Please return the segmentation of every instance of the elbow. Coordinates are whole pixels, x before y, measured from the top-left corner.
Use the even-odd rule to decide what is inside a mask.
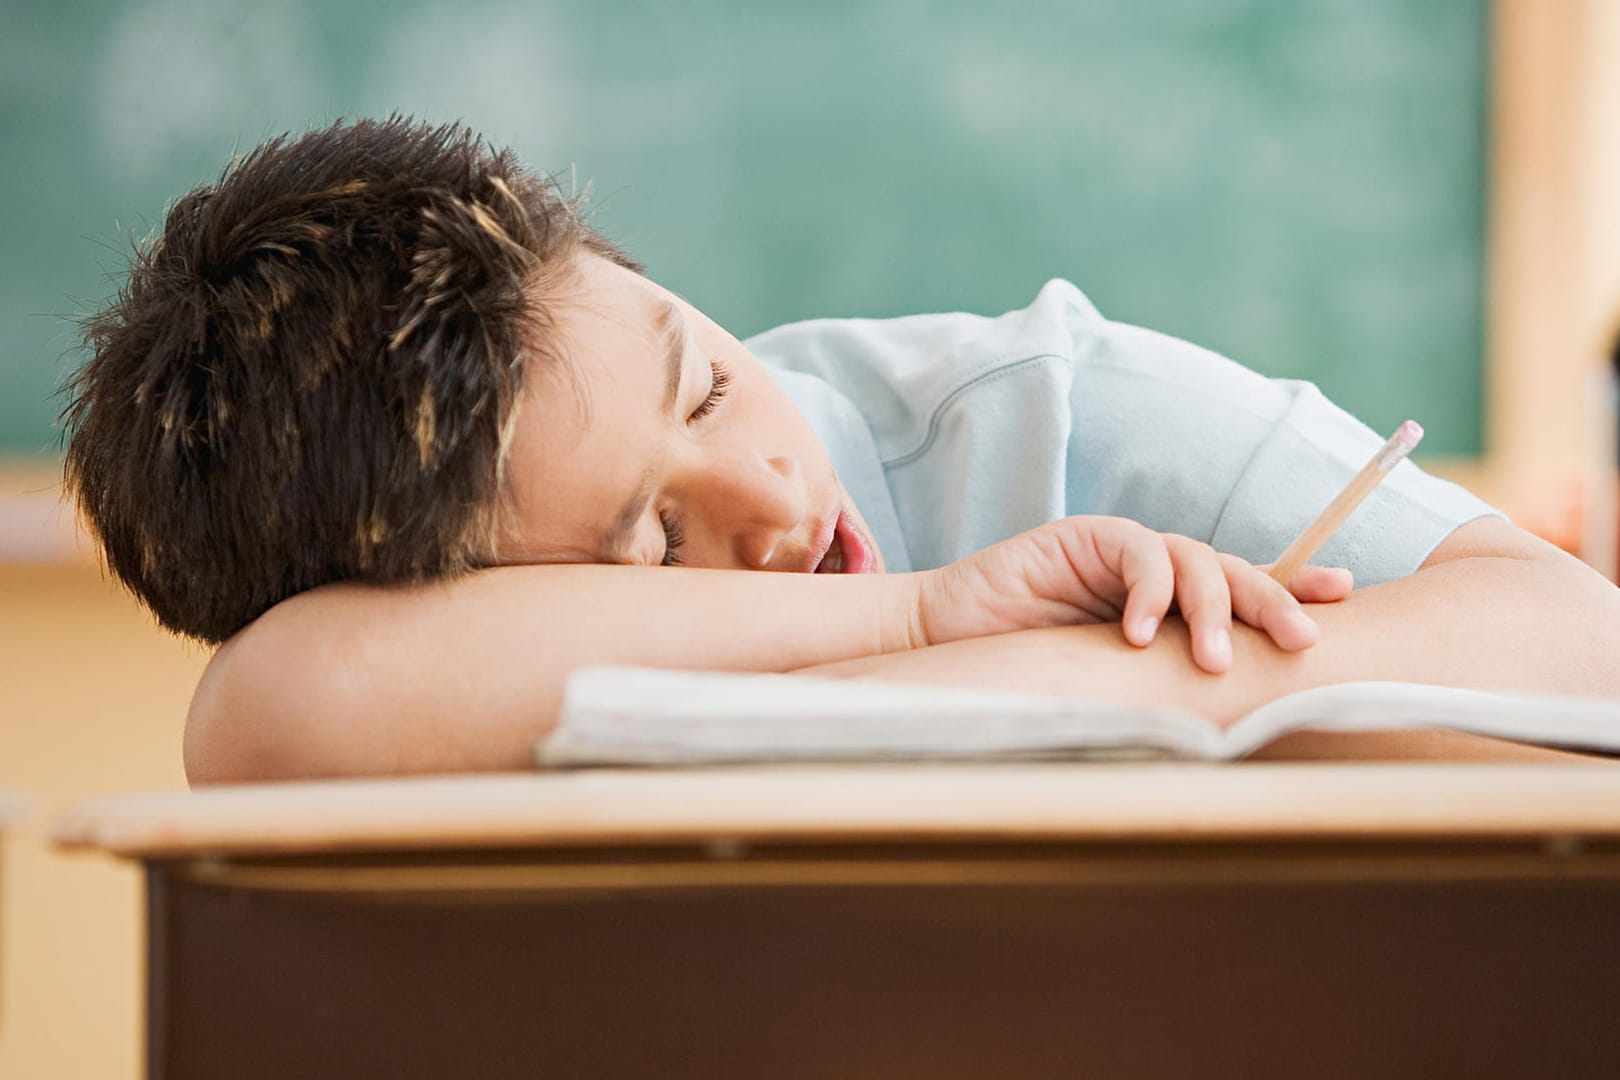
[[[360,767],[354,737],[358,703],[364,699],[364,688],[355,685],[355,674],[317,634],[292,633],[276,608],[223,644],[211,660],[195,692],[187,716],[183,746],[185,772],[191,786],[312,779],[380,770]]]
[[[1620,696],[1620,590],[1600,573],[1565,552],[1554,551],[1502,568],[1503,575],[1513,574],[1519,584],[1515,616],[1524,636],[1524,657],[1538,657],[1545,670],[1537,673],[1549,689],[1584,695]],[[1533,648],[1538,637],[1552,647]]]
[[[1583,659],[1589,673],[1584,692],[1620,697],[1620,590],[1595,570],[1578,563],[1565,571],[1569,575],[1563,613],[1555,615],[1549,630],[1563,640],[1571,650]]]
[[[1434,569],[1451,576],[1450,588],[1457,607],[1470,612],[1473,627],[1499,626],[1512,651],[1500,656],[1499,679],[1509,684],[1528,683],[1523,688],[1620,697],[1620,590],[1601,574],[1566,552],[1498,518],[1482,518],[1460,527],[1432,553],[1421,573]]]

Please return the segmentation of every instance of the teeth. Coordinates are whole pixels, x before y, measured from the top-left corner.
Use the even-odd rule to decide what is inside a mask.
[[[843,551],[841,541],[836,535],[818,570],[821,573],[840,573],[843,565]]]

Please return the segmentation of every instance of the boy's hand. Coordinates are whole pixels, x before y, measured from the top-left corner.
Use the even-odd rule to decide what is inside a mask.
[[[1173,603],[1189,627],[1194,661],[1207,672],[1225,672],[1232,663],[1231,616],[1265,632],[1282,650],[1301,650],[1315,643],[1320,632],[1299,603],[1341,600],[1353,587],[1348,570],[1306,566],[1285,589],[1260,568],[1185,536],[1158,533],[1128,519],[1083,515],[1050,522],[924,575],[919,598],[919,624],[926,644],[1055,625],[1120,621],[1127,642],[1148,646]]]

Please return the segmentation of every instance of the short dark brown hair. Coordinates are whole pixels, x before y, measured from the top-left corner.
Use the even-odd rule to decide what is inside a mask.
[[[102,545],[108,566],[172,631],[220,642],[283,598],[334,581],[400,582],[453,576],[490,561],[503,510],[502,467],[528,364],[556,358],[545,299],[581,247],[638,268],[583,222],[577,201],[460,125],[429,126],[392,116],[273,139],[228,166],[217,183],[192,190],[171,208],[159,236],[138,250],[119,296],[83,324],[90,357],[67,383],[65,480]]]

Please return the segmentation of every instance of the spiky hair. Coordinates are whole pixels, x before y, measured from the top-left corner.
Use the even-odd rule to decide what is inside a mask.
[[[270,141],[228,166],[216,184],[195,189],[172,206],[159,236],[138,251],[117,298],[83,324],[90,358],[67,383],[65,480],[102,545],[108,567],[173,631],[218,643],[287,596],[333,581],[401,582],[453,576],[488,562],[504,509],[502,467],[528,364],[556,360],[545,299],[581,245],[639,270],[583,223],[576,202],[461,125],[429,126],[393,117],[349,123]]]

